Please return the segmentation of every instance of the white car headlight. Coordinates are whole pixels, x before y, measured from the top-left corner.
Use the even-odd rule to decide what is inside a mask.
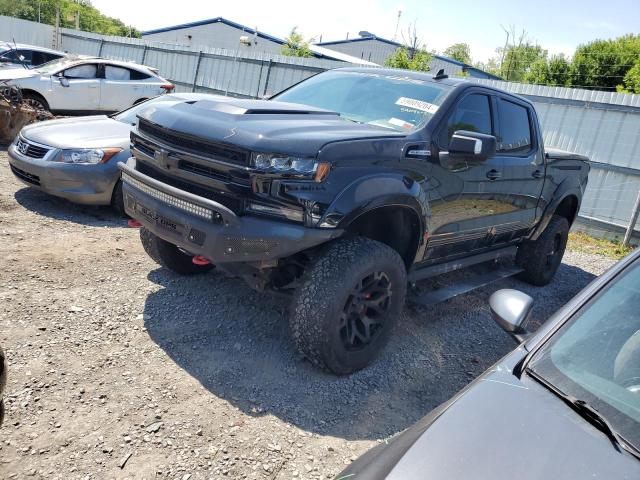
[[[269,173],[277,173],[315,177],[315,181],[321,181],[328,174],[329,168],[329,163],[318,162],[315,158],[304,158],[284,155],[280,154],[258,153],[253,152],[251,159],[251,165],[258,170],[263,170]],[[317,175],[322,171],[322,176]]]
[[[118,148],[105,148],[101,149],[63,149],[58,156],[54,157],[54,160],[59,162],[77,164],[91,164],[106,163],[111,158],[123,149]]]

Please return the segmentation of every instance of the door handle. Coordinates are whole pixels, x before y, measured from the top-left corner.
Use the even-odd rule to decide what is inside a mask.
[[[494,169],[492,169],[486,173],[487,178],[492,181],[501,178],[502,174],[498,171]]]
[[[531,173],[532,177],[538,179],[544,177],[544,172],[540,170],[535,170],[532,174]]]

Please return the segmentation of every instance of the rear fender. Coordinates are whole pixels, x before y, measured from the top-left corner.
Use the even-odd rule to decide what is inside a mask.
[[[547,206],[540,221],[530,236],[530,240],[535,240],[543,233],[560,204],[569,196],[573,196],[577,198],[577,205],[576,216],[580,209],[583,193],[583,188],[581,188],[577,181],[571,179],[567,179],[560,184],[554,193],[552,201]]]

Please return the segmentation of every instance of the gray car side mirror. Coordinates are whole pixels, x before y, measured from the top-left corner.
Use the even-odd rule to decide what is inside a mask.
[[[533,307],[533,299],[528,295],[517,290],[509,289],[503,289],[492,294],[489,300],[489,304],[492,316],[496,323],[519,342],[524,341],[529,333],[526,327],[528,321]]]
[[[62,76],[59,77],[59,80],[60,84],[64,87],[69,87],[70,85],[68,79]]]

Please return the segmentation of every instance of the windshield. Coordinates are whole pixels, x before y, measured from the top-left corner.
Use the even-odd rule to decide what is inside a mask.
[[[406,78],[400,71],[397,76],[383,75],[373,72],[369,73],[330,71],[313,77],[274,97],[278,101],[303,104],[340,113],[342,117],[357,122],[369,124],[406,132],[413,130],[431,117],[442,103],[450,90],[448,86],[425,80]]]
[[[39,72],[45,74],[52,74],[56,73],[64,68],[68,67],[73,63],[78,61],[66,58],[61,58],[50,61],[38,66],[34,69]]]
[[[174,95],[160,95],[135,105],[126,110],[120,112],[113,115],[112,118],[121,122],[136,125],[137,121],[137,116],[141,111],[154,106],[161,106],[157,104],[162,104],[162,107],[170,106],[174,104],[184,102],[185,99]]]
[[[530,369],[566,394],[571,395],[588,403],[610,422],[615,430],[638,450],[640,446],[640,260],[636,262],[622,273],[563,326],[535,356],[529,365]]]

